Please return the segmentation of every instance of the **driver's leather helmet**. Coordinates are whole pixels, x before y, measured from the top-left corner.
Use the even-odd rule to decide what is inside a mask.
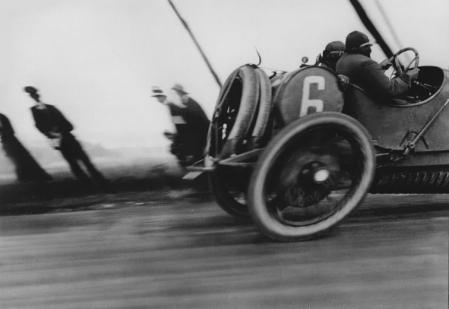
[[[359,53],[368,54],[367,57],[371,51],[372,41],[371,43],[368,37],[368,36],[361,32],[357,31],[352,31],[354,32],[349,33],[347,37],[346,38],[346,52],[351,53]]]
[[[343,42],[339,41],[333,41],[329,43],[328,43],[325,48],[323,52],[323,56],[327,58],[327,57],[332,58],[337,58],[337,59],[342,55],[345,50],[345,45]]]
[[[340,57],[341,57],[345,50],[345,45],[343,42],[339,41],[333,41],[329,43],[328,43],[322,53],[322,55],[319,59],[319,62],[323,63],[325,65],[333,70],[335,70],[336,64]]]

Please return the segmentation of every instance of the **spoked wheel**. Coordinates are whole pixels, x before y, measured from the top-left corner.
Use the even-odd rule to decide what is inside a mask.
[[[310,238],[319,235],[337,224],[361,203],[369,188],[375,172],[375,155],[367,132],[357,121],[346,115],[330,112],[324,112],[307,116],[292,123],[276,135],[262,154],[251,177],[248,195],[249,209],[254,220],[263,233],[274,239],[282,241],[290,241]]]

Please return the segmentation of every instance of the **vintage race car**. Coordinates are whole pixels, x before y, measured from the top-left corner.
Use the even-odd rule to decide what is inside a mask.
[[[449,72],[434,66],[419,66],[419,55],[412,47],[400,51],[391,58],[396,74],[401,74],[410,69],[419,68],[420,73],[408,97],[390,102],[378,102],[346,78],[320,66],[306,66],[289,73],[268,75],[256,65],[245,65],[237,69],[229,76],[221,90],[211,124],[204,166],[197,168],[209,172],[213,192],[219,205],[227,212],[237,217],[251,217],[264,234],[276,240],[287,241],[306,239],[320,235],[338,224],[358,206],[368,192],[383,193],[428,193],[449,192]],[[397,60],[400,53],[414,51],[415,57],[405,69]]]

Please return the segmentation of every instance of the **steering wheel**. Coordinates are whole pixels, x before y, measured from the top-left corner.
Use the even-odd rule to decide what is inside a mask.
[[[394,71],[394,75],[397,76],[401,76],[411,69],[414,69],[418,68],[419,64],[419,54],[416,49],[415,49],[411,47],[407,47],[400,50],[392,56],[389,60],[392,63]],[[414,54],[414,56],[407,66],[404,67],[400,62],[398,56],[406,52],[411,50]],[[412,67],[413,63],[415,65]]]

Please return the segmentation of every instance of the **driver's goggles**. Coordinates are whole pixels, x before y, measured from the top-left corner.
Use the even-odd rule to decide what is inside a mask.
[[[359,48],[367,46],[371,46],[370,47],[374,45],[375,44],[377,43],[374,41],[370,41],[365,43],[364,43],[359,46]]]
[[[345,52],[343,51],[332,51],[327,53],[330,55],[333,56],[340,56]]]

